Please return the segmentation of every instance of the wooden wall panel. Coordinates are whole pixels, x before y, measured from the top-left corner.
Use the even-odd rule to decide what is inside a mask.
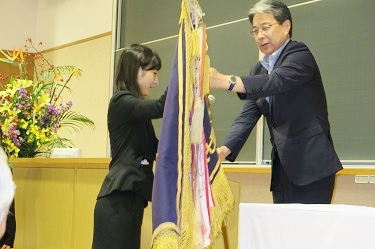
[[[97,195],[107,171],[109,158],[86,158],[76,159],[37,158],[33,159],[12,159],[11,162],[14,166],[14,178],[17,186],[16,193],[16,211],[17,227],[15,249],[58,249],[63,248],[78,249],[91,248],[93,229],[93,213]],[[254,169],[252,173],[250,169],[245,172],[241,172],[241,168],[235,169],[225,169],[235,200],[235,208],[228,216],[226,229],[229,246],[233,249],[237,248],[238,226],[238,206],[239,202],[262,203],[272,203],[272,196],[269,190],[270,175],[268,171]],[[337,176],[336,188],[333,203],[340,204],[360,205],[375,207],[375,184],[356,184],[354,180],[355,174],[365,174],[375,175],[374,171],[355,171],[345,170]],[[150,249],[152,233],[152,217],[151,204],[145,210],[141,238],[141,249]],[[211,249],[224,249],[224,236],[218,236]]]
[[[94,210],[97,195],[98,195],[102,182],[105,176],[108,171],[107,169],[77,169],[74,203],[74,213],[73,240],[74,240],[72,248],[78,249],[81,248],[91,248],[92,243]]]
[[[51,248],[58,249],[71,248],[73,209],[73,190],[74,171],[70,169],[49,169],[27,168],[14,168],[14,179],[17,186],[15,200],[15,207],[17,227],[15,244],[15,248],[20,249],[47,249]]]

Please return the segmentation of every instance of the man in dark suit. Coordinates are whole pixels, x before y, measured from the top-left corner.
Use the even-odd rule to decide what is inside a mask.
[[[330,125],[328,120],[327,103],[319,68],[309,48],[303,43],[291,40],[292,32],[292,19],[290,11],[283,2],[271,0],[261,0],[252,7],[249,12],[249,19],[252,26],[252,34],[261,52],[265,55],[263,59],[251,68],[249,76],[238,76],[221,74],[214,68],[210,68],[210,87],[223,89],[237,92],[240,99],[246,100],[242,111],[235,120],[223,145],[217,151],[222,160],[234,161],[261,115],[265,116],[269,128],[272,146],[272,171],[271,188],[274,203],[320,203],[327,204],[331,203],[334,187],[336,172],[343,168],[334,148],[330,132]]]

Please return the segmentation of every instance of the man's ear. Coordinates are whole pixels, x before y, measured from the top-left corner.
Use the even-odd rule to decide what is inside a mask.
[[[282,26],[287,34],[289,34],[291,27],[291,21],[289,20],[285,20],[282,24]]]

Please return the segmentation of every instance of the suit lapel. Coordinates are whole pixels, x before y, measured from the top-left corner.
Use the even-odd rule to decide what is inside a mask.
[[[285,52],[290,44],[294,42],[295,41],[290,40],[283,49],[274,65],[273,69],[277,68],[281,64],[284,57]],[[274,96],[270,96],[269,99],[269,106],[270,120],[272,124],[273,125],[274,125],[273,114],[273,104]]]

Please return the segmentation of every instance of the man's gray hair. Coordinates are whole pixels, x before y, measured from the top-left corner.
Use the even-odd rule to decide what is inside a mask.
[[[289,9],[283,2],[275,0],[261,0],[255,4],[249,11],[248,16],[250,23],[253,24],[253,19],[255,14],[264,13],[268,13],[273,14],[273,15],[279,24],[283,24],[286,20],[290,20],[291,24],[291,27],[289,33],[290,37],[292,37],[292,18],[291,13]]]

